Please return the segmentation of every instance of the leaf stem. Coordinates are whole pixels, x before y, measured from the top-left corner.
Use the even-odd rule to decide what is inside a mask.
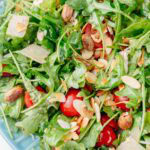
[[[13,139],[13,136],[10,129],[8,122],[3,109],[1,105],[0,108],[0,109],[2,113],[5,123],[6,126],[8,130],[8,132],[11,138]]]

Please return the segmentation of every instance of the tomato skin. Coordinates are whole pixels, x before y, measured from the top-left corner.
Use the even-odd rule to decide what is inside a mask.
[[[60,109],[61,111],[64,115],[69,117],[80,116],[80,115],[75,109],[73,106],[73,101],[77,99],[82,101],[83,99],[83,97],[79,97],[77,96],[80,91],[79,89],[75,89],[71,88],[71,90],[70,88],[66,95],[66,102],[64,102],[60,103]]]
[[[129,98],[126,96],[121,96],[123,97],[115,95],[114,94],[114,99],[115,103],[123,102],[128,101],[129,101]],[[131,109],[127,108],[127,107],[125,103],[122,103],[115,105],[122,110],[124,111],[128,111]]]
[[[116,121],[115,120],[111,120],[107,126],[111,127],[112,129],[117,130],[118,129],[118,125]],[[106,115],[102,115],[101,120],[102,125],[104,125],[104,123],[106,123],[110,118]]]
[[[33,102],[30,96],[29,92],[25,92],[24,101],[27,108],[31,107],[32,105],[33,107]]]
[[[94,49],[103,48],[103,46],[102,41],[98,43],[94,42]]]
[[[29,92],[26,91],[25,93],[24,100],[26,107],[28,108],[32,106],[33,106],[34,102],[33,104],[33,101],[30,96]],[[38,91],[42,93],[45,93],[45,91],[42,87],[38,86],[36,87],[37,91]]]
[[[112,146],[113,143],[116,138],[117,138],[115,133],[111,127],[107,126],[101,131],[101,132],[98,138],[98,140],[96,144],[96,147],[101,147],[102,145],[109,146],[107,147]]]
[[[84,28],[83,31],[83,33],[87,34],[91,34],[92,26],[90,23],[87,23]]]
[[[10,73],[6,72],[2,72],[2,77],[11,77],[14,76]],[[3,69],[6,65],[7,67],[7,64],[2,64]]]

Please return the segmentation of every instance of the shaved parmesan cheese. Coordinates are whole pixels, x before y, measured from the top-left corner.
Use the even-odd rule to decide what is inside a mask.
[[[45,63],[45,59],[49,54],[49,52],[45,49],[42,47],[35,44],[31,44],[33,45],[30,45],[22,50],[18,52],[25,56],[32,59],[33,60],[41,64]]]
[[[144,148],[131,137],[127,138],[125,142],[123,142],[118,146],[117,150],[145,150],[145,148]]]
[[[10,21],[9,22],[6,34],[10,36],[19,37],[21,38],[25,36],[28,24],[29,24],[29,18],[30,17],[26,16],[13,15]]]

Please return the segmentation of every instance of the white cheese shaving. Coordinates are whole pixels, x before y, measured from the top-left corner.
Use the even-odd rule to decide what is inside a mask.
[[[49,51],[48,51],[42,47],[35,44],[31,44],[33,45],[30,45],[22,50],[18,52],[25,56],[32,59],[33,60],[41,64],[45,63],[45,58],[49,55]]]

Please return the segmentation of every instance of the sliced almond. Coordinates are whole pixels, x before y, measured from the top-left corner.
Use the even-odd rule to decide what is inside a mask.
[[[91,105],[94,110],[95,108],[94,103],[95,105],[95,99],[93,98],[91,98]]]
[[[105,38],[106,52],[108,56],[111,52],[112,50],[113,49],[109,47],[111,47],[113,43],[112,39],[108,36],[106,34]]]
[[[77,120],[77,124],[80,124],[83,118],[81,115]]]
[[[83,58],[85,59],[89,59],[93,56],[94,52],[92,51],[91,51],[84,49],[84,51],[83,49],[81,53]]]
[[[77,127],[77,122],[74,121],[69,124],[71,124],[71,128],[75,127],[76,125]]]
[[[119,86],[119,90],[121,90],[125,88],[125,85],[124,84],[120,84]]]
[[[51,96],[50,100],[51,104],[53,102],[58,102],[56,101],[61,102],[65,102],[66,100],[65,95],[62,93],[53,93]]]
[[[102,68],[104,67],[104,64],[101,62],[94,60],[92,60],[92,63],[96,65],[97,67]]]
[[[139,81],[132,77],[128,76],[122,76],[121,78],[124,83],[135,89],[139,89],[141,86],[139,82]]]
[[[71,135],[73,140],[78,140],[79,138],[78,134],[76,132],[72,132]]]
[[[142,49],[142,53],[138,62],[138,66],[140,66],[141,67],[144,63],[144,49]]]
[[[97,122],[100,122],[100,109],[97,103],[94,104],[95,111]]]
[[[74,132],[78,130],[79,128],[79,126],[74,126],[76,127],[71,128],[70,132]]]
[[[81,124],[81,128],[83,128],[87,127],[88,123],[89,123],[90,119],[85,117],[85,119],[84,117]]]
[[[79,114],[83,117],[92,118],[93,114],[93,112],[86,109],[86,106],[84,102],[80,100],[74,100],[73,105],[73,106]]]
[[[85,78],[88,82],[93,84],[94,83],[95,83],[97,79],[96,75],[90,72],[86,72],[85,77]]]
[[[70,129],[70,124],[67,122],[63,120],[59,119],[57,121],[60,126],[65,129]]]
[[[103,64],[103,67],[106,68],[107,68],[108,64],[107,60],[103,59],[99,59],[98,62],[101,64]]]

